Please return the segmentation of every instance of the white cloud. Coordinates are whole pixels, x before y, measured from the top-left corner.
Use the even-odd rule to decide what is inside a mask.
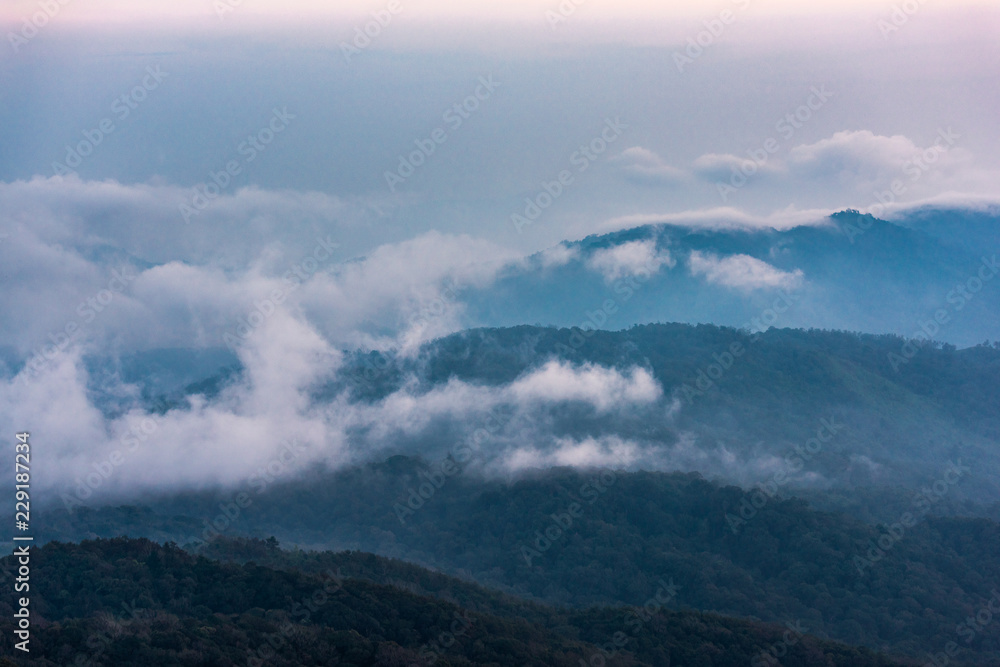
[[[799,269],[789,272],[783,271],[765,262],[745,254],[733,255],[721,258],[715,254],[693,251],[689,258],[690,269],[693,276],[704,275],[708,282],[734,288],[749,290],[761,288],[777,288],[792,289],[801,285],[804,273]]]
[[[963,209],[986,213],[996,216],[1000,216],[1000,196],[992,195],[979,195],[956,192],[944,192],[938,195],[914,201],[898,202],[885,206],[880,204],[861,209],[861,212],[878,212],[882,218],[892,220],[904,217],[918,210],[927,208],[938,209]],[[999,174],[996,180],[1000,180]]]
[[[342,436],[327,424],[312,402],[310,388],[336,371],[341,355],[304,323],[280,310],[251,337],[239,353],[246,372],[242,380],[226,388],[212,402],[196,395],[187,406],[158,416],[134,409],[121,416],[105,416],[91,403],[80,348],[71,347],[34,375],[25,369],[16,377],[0,384],[0,418],[6,423],[19,424],[45,445],[47,454],[36,464],[45,487],[54,494],[66,493],[84,500],[92,493],[108,494],[221,484],[230,485],[246,481],[256,470],[276,457],[284,441],[297,440],[312,453],[295,461],[295,469],[315,460],[334,462],[342,460]]]
[[[295,248],[311,242],[318,236],[334,233],[338,242],[345,242],[382,217],[379,212],[388,204],[379,199],[349,200],[321,193],[284,190],[267,190],[251,187],[224,192],[186,224],[178,209],[181,203],[190,203],[193,189],[161,184],[122,184],[115,181],[85,181],[73,175],[0,183],[0,227],[11,228],[15,237],[23,220],[31,220],[30,228],[42,242],[83,249],[107,243],[154,263],[177,261],[198,264],[212,264],[231,269],[243,269],[269,247]]]
[[[941,130],[935,138],[925,146],[921,146],[911,139],[902,135],[882,136],[867,130],[838,132],[826,139],[814,143],[795,146],[789,153],[786,164],[796,177],[829,182],[851,190],[863,192],[867,198],[874,190],[888,190],[893,182],[897,181],[905,186],[907,198],[941,192],[948,187],[960,187],[967,191],[981,190],[988,177],[974,166],[971,153],[960,144],[962,137],[948,129]]]
[[[363,259],[340,265],[330,272],[319,274],[304,287],[301,302],[303,307],[334,339],[348,344],[375,347],[398,345],[404,353],[415,351],[421,343],[464,328],[461,318],[464,308],[458,297],[463,287],[484,287],[491,283],[502,269],[519,256],[491,242],[464,236],[455,236],[429,232],[419,237],[399,243],[380,246]]]
[[[646,185],[676,185],[686,180],[686,173],[681,169],[671,166],[653,151],[639,146],[635,146],[625,150],[613,158],[613,162],[617,163],[629,179],[635,182]]]
[[[346,393],[317,404],[312,391],[341,372],[342,355],[299,315],[281,307],[244,341],[238,353],[246,373],[212,399],[193,395],[185,405],[158,416],[135,408],[119,416],[105,416],[92,403],[79,348],[70,348],[32,378],[27,373],[0,383],[0,420],[31,431],[37,441],[46,443],[47,454],[38,466],[41,483],[51,495],[69,494],[85,501],[92,494],[106,499],[128,494],[186,488],[244,485],[264,468],[288,475],[317,464],[338,467],[390,450],[412,447],[407,453],[428,455],[427,437],[447,447],[455,444],[433,436],[445,427],[464,431],[487,411],[504,410],[518,415],[521,430],[498,431],[489,449],[482,452],[484,465],[503,457],[509,449],[552,436],[550,428],[533,426],[537,420],[545,421],[552,405],[585,404],[598,415],[654,407],[664,395],[661,387],[646,369],[633,368],[623,371],[591,365],[575,366],[554,360],[507,385],[495,386],[472,385],[455,379],[427,390],[413,380],[381,400],[353,402]],[[561,448],[554,460],[567,465],[599,460],[592,444]],[[286,451],[293,441],[292,457]],[[109,468],[106,461],[120,460]]]
[[[538,469],[560,466],[579,468],[602,468],[623,469],[631,466],[644,456],[641,447],[637,444],[614,436],[598,438],[589,437],[579,441],[568,439],[558,439],[550,450],[533,447],[520,447],[512,450],[505,455],[500,465],[505,472],[518,472],[531,469]]]
[[[541,401],[549,402],[582,401],[590,403],[601,413],[628,404],[644,404],[654,402],[662,396],[662,388],[646,369],[634,368],[625,376],[620,371],[587,364],[577,369],[565,362],[550,361],[539,370],[513,383],[508,390],[521,403]]]
[[[650,239],[643,241],[632,241],[607,248],[599,249],[593,252],[587,263],[588,268],[601,273],[606,281],[613,282],[623,277],[657,273],[662,266],[673,267],[676,263],[667,250],[658,250],[655,241]]]
[[[271,297],[277,292],[287,309],[300,310],[331,340],[347,345],[400,345],[408,351],[426,340],[462,328],[462,306],[456,298],[463,287],[485,287],[516,254],[491,242],[466,236],[430,232],[406,241],[378,245],[363,258],[343,263],[341,236],[366,225],[373,214],[363,207],[324,194],[244,189],[222,195],[186,226],[176,208],[189,192],[172,186],[83,181],[76,177],[54,177],[0,184],[0,227],[7,236],[0,246],[0,266],[7,274],[0,300],[0,310],[25,314],[0,322],[0,337],[23,354],[61,338],[69,327],[77,332],[78,342],[106,346],[112,339],[121,351],[159,347],[215,346],[244,319],[260,309],[272,310]],[[128,281],[113,283],[113,271],[128,273]]]
[[[601,225],[601,232],[607,232],[633,228],[641,226],[661,224],[693,229],[707,229],[716,230],[739,229],[753,230],[758,229],[788,229],[801,226],[822,226],[831,224],[828,218],[837,209],[823,209],[799,210],[791,206],[764,216],[752,214],[733,207],[720,207],[671,213],[630,215],[614,218]]]
[[[578,247],[568,245],[564,243],[560,243],[541,252],[539,257],[542,267],[546,269],[564,266],[579,256],[579,251]]]
[[[758,178],[762,176],[782,171],[778,161],[774,158],[769,158],[766,162],[760,163],[750,159],[731,154],[724,154],[708,153],[697,158],[693,164],[694,171],[701,177],[707,180],[729,182],[734,173],[739,173],[748,178]]]

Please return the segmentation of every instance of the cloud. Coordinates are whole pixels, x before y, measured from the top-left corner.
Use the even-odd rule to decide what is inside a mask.
[[[414,351],[425,341],[458,331],[466,325],[461,318],[465,307],[459,299],[461,290],[468,287],[481,288],[489,285],[504,267],[518,259],[518,255],[493,243],[465,235],[455,236],[432,231],[407,241],[380,246],[363,259],[339,265],[327,272],[318,275],[303,288],[302,307],[335,339],[351,345],[383,348],[396,344],[403,353]]]
[[[642,456],[642,448],[636,443],[614,436],[597,438],[589,437],[579,441],[568,438],[559,438],[549,450],[532,447],[520,447],[512,450],[505,455],[499,465],[504,471],[510,473],[533,469],[541,469],[556,466],[583,468],[604,468],[623,469],[635,464]]]
[[[995,216],[1000,216],[1000,196],[994,195],[979,195],[956,192],[944,192],[937,195],[923,199],[914,201],[892,203],[886,206],[880,204],[878,210],[885,219],[894,220],[907,217],[917,211],[924,209],[935,209],[939,210],[962,209],[984,213]],[[861,212],[871,212],[873,206]]]
[[[139,390],[110,377],[101,391],[124,398],[124,409],[109,415],[95,406],[81,346],[72,345],[35,373],[25,367],[16,377],[0,380],[0,420],[30,430],[37,440],[46,442],[48,455],[38,465],[41,483],[51,497],[87,501],[177,490],[246,485],[264,470],[274,476],[293,475],[311,466],[340,467],[391,450],[433,457],[435,448],[455,443],[443,434],[464,432],[487,411],[505,410],[519,415],[518,426],[497,434],[491,450],[484,453],[484,465],[516,445],[560,435],[546,421],[553,406],[575,406],[599,415],[618,416],[658,405],[664,392],[648,370],[639,367],[625,370],[552,361],[507,384],[496,386],[475,385],[453,379],[443,385],[425,387],[412,378],[380,401],[355,400],[347,391],[317,402],[317,390],[342,374],[341,354],[299,308],[282,304],[239,344],[238,353],[244,372],[212,398],[196,395],[161,415],[139,408]],[[566,450],[559,460],[583,460],[586,450]],[[182,273],[190,269],[175,264],[157,268],[157,272]],[[174,285],[192,278],[184,275]]]
[[[187,405],[156,415],[135,406],[120,415],[105,415],[92,404],[81,348],[71,347],[34,375],[24,368],[18,376],[0,383],[0,417],[4,422],[21,424],[47,446],[47,455],[37,463],[42,483],[53,496],[85,500],[92,495],[115,495],[180,487],[195,488],[211,485],[231,485],[243,482],[278,455],[283,443],[297,441],[312,454],[298,457],[295,469],[312,461],[342,461],[342,439],[337,430],[328,428],[320,411],[313,405],[310,389],[337,370],[341,356],[315,330],[284,312],[277,312],[240,350],[244,376],[211,400],[193,395]]]
[[[975,170],[971,165],[971,153],[956,144],[962,137],[948,129],[940,131],[934,141],[924,148],[903,135],[883,136],[867,130],[838,132],[826,139],[810,144],[799,145],[791,149],[787,158],[788,167],[797,177],[831,181],[869,193],[874,188],[887,189],[893,181],[899,181],[909,188],[911,183],[920,183],[921,190],[931,186],[938,191],[944,181],[956,178],[965,179],[974,175]]]
[[[590,404],[600,413],[629,404],[647,404],[658,400],[662,395],[662,389],[649,372],[641,368],[633,368],[626,376],[616,370],[587,364],[577,369],[564,362],[550,361],[539,370],[513,383],[509,388],[510,394],[520,402],[551,402],[582,401]]]
[[[424,432],[443,420],[451,420],[459,424],[475,423],[477,415],[504,407],[511,408],[523,418],[529,415],[543,416],[553,406],[572,403],[585,405],[596,414],[603,415],[632,408],[654,405],[663,395],[663,389],[647,370],[635,367],[625,372],[590,364],[576,367],[565,362],[551,361],[540,368],[529,371],[511,383],[497,387],[470,384],[453,378],[444,384],[420,392],[415,380],[373,404],[349,404],[343,398],[330,407],[335,421],[350,430],[363,430],[367,435],[368,447],[378,447]]]
[[[559,267],[567,264],[579,256],[579,248],[575,246],[570,246],[564,243],[560,243],[541,252],[538,255],[542,268],[546,269]]]
[[[837,209],[821,209],[799,210],[791,206],[767,215],[756,215],[731,207],[719,207],[670,213],[639,214],[619,217],[608,220],[600,226],[601,232],[609,232],[649,225],[667,225],[692,229],[728,230],[739,229],[749,230],[766,229],[782,230],[802,226],[823,226],[830,225],[829,217]]]
[[[664,265],[671,269],[676,262],[670,255],[669,251],[657,249],[655,240],[650,239],[643,241],[632,241],[611,247],[595,250],[587,261],[587,267],[602,274],[606,282],[613,282],[623,277],[644,274],[655,274]]]
[[[702,178],[713,182],[718,181],[729,182],[734,173],[739,173],[748,178],[759,178],[764,175],[781,172],[782,170],[777,160],[772,158],[762,164],[750,159],[731,154],[723,154],[709,153],[698,157],[693,163],[693,168],[696,174]]]
[[[1,339],[22,354],[53,349],[71,332],[75,342],[105,349],[113,339],[121,352],[158,347],[219,346],[250,318],[269,317],[275,306],[301,311],[328,339],[342,345],[397,346],[409,351],[424,341],[462,328],[464,307],[458,299],[463,288],[484,286],[519,255],[487,240],[432,231],[404,241],[377,245],[362,257],[345,262],[342,238],[369,224],[375,210],[317,193],[274,192],[248,188],[222,195],[186,226],[176,210],[187,193],[183,189],[161,185],[123,185],[112,181],[88,182],[75,177],[52,177],[0,185],[0,228],[8,236],[0,246],[0,271],[5,272],[5,290],[0,293],[0,310],[27,314],[0,322]]]
[[[0,226],[14,238],[22,232],[28,219],[35,236],[46,244],[61,244],[83,252],[107,244],[152,264],[176,261],[197,264],[211,264],[234,270],[243,269],[267,248],[290,249],[309,243],[320,234],[334,234],[336,242],[359,248],[355,241],[392,208],[384,199],[346,199],[321,193],[247,187],[221,193],[186,224],[178,209],[183,202],[189,205],[194,189],[153,183],[128,185],[112,181],[85,181],[75,176],[55,177],[0,183]]]
[[[793,289],[802,285],[803,273],[800,269],[789,272],[783,271],[765,262],[745,254],[733,255],[721,258],[711,253],[704,253],[694,250],[689,257],[690,270],[693,276],[704,275],[708,282],[738,289],[749,290],[761,288],[776,288]]]
[[[613,162],[618,164],[629,180],[644,185],[676,185],[685,181],[687,176],[684,171],[668,164],[658,155],[652,151],[642,147],[636,146],[627,149],[613,158]]]

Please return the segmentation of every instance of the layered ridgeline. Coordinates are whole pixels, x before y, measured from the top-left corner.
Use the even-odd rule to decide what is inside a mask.
[[[312,391],[314,405],[331,410],[332,428],[349,422],[343,436],[359,458],[384,459],[395,453],[439,460],[475,449],[474,465],[492,475],[551,465],[614,464],[627,468],[692,471],[749,487],[760,484],[806,492],[831,490],[850,503],[842,491],[857,487],[900,487],[916,491],[936,485],[947,497],[989,506],[1000,500],[1000,384],[1000,343],[958,349],[946,344],[920,344],[897,336],[773,328],[761,334],[711,325],[642,325],[620,332],[528,327],[466,331],[426,344],[414,355],[402,357],[389,352],[350,352],[332,379]],[[237,367],[168,393],[146,393],[147,410],[184,410],[192,393],[212,397],[224,386],[242,381]],[[941,485],[942,477],[953,464],[965,471],[958,483]],[[136,367],[144,368],[156,354],[147,353]],[[880,504],[856,510],[878,511]]]
[[[767,324],[784,327],[833,329],[896,334],[911,337],[926,330],[936,339],[966,347],[997,336],[1000,326],[1000,282],[997,255],[1000,250],[1000,217],[996,212],[931,209],[916,210],[891,222],[850,211],[835,214],[820,224],[783,229],[701,229],[682,224],[650,225],[564,243],[510,267],[500,279],[484,289],[460,293],[460,300],[468,304],[470,325],[512,326],[526,323],[619,329],[636,324],[663,321],[741,326],[760,317],[783,294],[791,303]]]
[[[638,609],[593,609],[577,612],[527,604],[417,568],[360,554],[308,554],[279,552],[274,541],[215,545],[212,555],[248,563],[222,562],[193,556],[171,545],[160,546],[147,541],[118,539],[73,545],[52,543],[32,553],[32,635],[29,655],[14,651],[7,640],[0,651],[25,666],[89,665],[117,667],[159,665],[273,666],[326,665],[392,667],[435,665],[660,666],[671,665],[730,667],[758,664],[796,666],[886,667],[908,664],[858,649],[815,639],[800,622],[781,627],[669,609],[677,587],[668,582],[651,582],[648,601]],[[16,625],[10,605],[4,600],[3,633],[10,638]],[[2,560],[5,568],[17,567],[10,555]],[[0,657],[0,665],[16,664]]]
[[[393,433],[393,446],[403,453],[416,451],[432,460],[458,455],[463,444],[474,450],[477,465],[507,474],[524,467],[594,462],[647,469],[695,471],[745,485],[806,489],[842,489],[860,486],[900,486],[916,490],[937,486],[939,494],[988,505],[1000,499],[1000,383],[1000,344],[963,349],[931,344],[912,349],[902,337],[772,329],[762,334],[704,325],[650,325],[614,332],[527,327],[470,331],[427,344],[415,358],[391,358],[382,353],[356,354],[317,400],[330,400],[347,392],[362,404],[389,405],[402,395],[414,397],[418,407],[446,399],[457,418],[438,413],[422,428]],[[375,436],[361,431],[352,435],[371,449],[381,446]],[[962,466],[962,477],[941,486],[941,478],[955,465]],[[491,410],[467,406],[469,388],[476,388],[475,401]]]
[[[937,503],[927,496],[901,497],[890,509],[896,517],[875,526],[844,515],[814,511],[805,502],[712,484],[695,474],[556,469],[529,475],[511,483],[484,479],[466,466],[396,457],[386,462],[334,473],[315,472],[303,479],[272,480],[262,491],[250,485],[220,493],[164,498],[148,507],[77,508],[73,515],[52,507],[35,520],[40,537],[67,540],[126,534],[168,540],[213,554],[215,538],[236,535],[276,535],[283,543],[323,549],[361,549],[426,565],[528,599],[583,609],[593,605],[643,605],[661,582],[679,585],[672,606],[784,624],[799,624],[818,636],[923,660],[952,647],[952,662],[991,665],[1000,661],[996,630],[1000,615],[1000,525],[987,519],[935,517]],[[296,565],[312,572],[341,561],[303,559]],[[727,664],[722,662],[677,660],[675,664]],[[246,555],[263,565],[260,554]]]

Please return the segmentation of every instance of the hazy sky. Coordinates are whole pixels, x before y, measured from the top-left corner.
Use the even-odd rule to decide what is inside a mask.
[[[78,4],[72,0],[64,1],[67,17],[77,21],[142,20],[158,19],[165,16],[192,17],[204,16],[215,12],[215,0],[149,0],[140,4],[129,0],[92,0]],[[464,3],[451,0],[422,0],[412,3],[400,0],[406,11],[419,16],[505,17],[529,20],[548,10],[558,10],[559,2],[532,0],[508,0],[488,2]],[[597,0],[575,0],[580,11],[600,18],[611,17],[671,18],[681,15],[702,15],[725,5],[701,0],[675,0],[671,2],[660,2],[656,0],[618,0],[614,3]],[[229,4],[247,13],[275,16],[304,15],[323,16],[365,13],[379,9],[388,3],[365,0],[343,0],[333,3],[323,0],[284,0],[280,3],[263,0],[227,0]],[[786,13],[855,12],[866,9],[889,10],[893,4],[878,0],[823,0],[805,3],[798,0],[749,0],[755,11]],[[8,0],[0,12],[0,18],[19,18],[37,11],[39,6],[38,0]],[[986,6],[990,4],[987,0],[952,0],[948,6]]]
[[[0,343],[11,377],[23,361],[62,340],[70,324],[79,332],[26,391],[12,378],[0,387],[0,415],[6,423],[37,424],[64,447],[65,461],[82,461],[141,415],[108,421],[91,402],[84,353],[115,355],[144,348],[214,346],[305,258],[318,258],[306,281],[241,353],[251,378],[223,404],[205,405],[162,426],[163,451],[181,462],[191,444],[209,440],[225,452],[253,439],[262,458],[286,426],[336,451],[343,433],[308,414],[310,384],[336,369],[340,346],[399,344],[415,314],[442,295],[446,284],[485,286],[510,262],[570,239],[641,223],[734,220],[750,225],[810,224],[841,208],[868,209],[890,195],[901,207],[923,202],[1000,202],[1000,9],[988,2],[786,2],[754,0],[707,2],[498,2],[494,3],[217,0],[6,2],[0,5],[0,304]],[[459,308],[417,337],[440,335],[466,326]],[[114,297],[98,310],[88,299]],[[375,322],[379,339],[362,337]],[[129,264],[132,277],[114,274]]]
[[[894,5],[875,2],[808,4],[834,12],[827,16],[798,15],[792,3],[734,2],[668,4],[586,2],[552,26],[545,12],[559,12],[559,3],[496,3],[518,22],[454,17],[453,3],[404,3],[373,38],[358,37],[372,16],[324,17],[293,25],[269,19],[265,27],[253,18],[268,5],[248,0],[219,17],[211,0],[142,4],[142,18],[130,2],[69,3],[29,39],[8,45],[0,63],[2,143],[0,147],[0,182],[53,176],[103,120],[113,123],[113,131],[72,169],[87,183],[109,179],[128,186],[194,188],[232,161],[250,158],[246,138],[265,129],[276,107],[294,116],[287,129],[243,166],[221,194],[225,202],[244,187],[323,194],[348,200],[367,216],[368,225],[339,229],[338,235],[353,254],[367,252],[378,242],[407,239],[431,229],[472,234],[527,253],[601,229],[611,220],[729,206],[763,216],[787,209],[865,208],[949,127],[957,138],[899,199],[910,202],[951,192],[994,195],[998,162],[998,12],[972,3],[924,3],[888,31]],[[531,233],[518,233],[509,220],[566,168],[579,149],[599,140],[606,120],[617,118],[626,127],[574,182]],[[391,184],[411,155],[440,127],[448,137],[412,174]],[[734,170],[766,148],[767,162],[733,192]],[[381,3],[339,3],[342,11],[389,12]],[[34,3],[7,4],[6,14],[27,17]],[[483,76],[498,84],[481,100],[473,99]],[[318,12],[329,3],[300,2],[287,6]],[[180,23],[151,19],[177,13],[188,17]],[[130,22],[82,22],[100,15]],[[159,83],[146,74],[151,66],[165,73]],[[2,34],[22,36],[17,21]],[[185,224],[180,215],[155,227]],[[281,17],[298,20],[305,14],[282,11]],[[474,111],[450,111],[464,102]],[[443,13],[455,20],[428,22]]]

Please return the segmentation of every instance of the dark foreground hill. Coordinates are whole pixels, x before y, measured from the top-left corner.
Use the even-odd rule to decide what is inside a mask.
[[[808,636],[800,623],[783,628],[705,614],[664,610],[654,600],[670,601],[668,587],[651,588],[649,610],[595,609],[577,613],[531,605],[520,618],[516,601],[501,603],[503,615],[473,610],[466,606],[402,589],[406,582],[376,583],[371,575],[387,568],[367,554],[310,555],[317,563],[329,558],[367,576],[350,577],[328,568],[319,574],[247,564],[219,562],[192,555],[169,544],[163,546],[144,540],[112,539],[73,544],[53,543],[32,551],[32,633],[29,657],[12,650],[13,608],[2,602],[3,652],[25,666],[75,665],[144,666],[320,665],[406,667],[414,665],[547,665],[569,667],[579,665],[721,667],[776,663],[764,656],[781,655],[781,666],[889,667],[906,663]],[[435,576],[410,567],[398,571],[434,580]],[[256,543],[256,550],[274,550],[273,544]],[[456,582],[452,587],[461,593],[470,587]],[[502,598],[483,590],[486,600]],[[272,561],[283,557],[257,553]]]
[[[952,642],[961,642],[961,659],[980,664],[1000,664],[994,613],[1000,611],[1000,526],[990,520],[934,516],[947,498],[909,498],[895,519],[875,526],[846,515],[816,511],[803,501],[713,484],[694,474],[555,470],[509,484],[468,473],[436,478],[435,465],[397,457],[383,464],[294,480],[252,497],[250,506],[236,511],[231,494],[175,497],[157,504],[156,509],[128,507],[79,510],[72,516],[54,508],[35,521],[48,537],[73,540],[88,536],[145,535],[195,546],[216,536],[212,521],[224,535],[276,535],[285,543],[325,549],[359,549],[416,562],[527,599],[582,608],[594,605],[642,605],[661,579],[682,585],[675,601],[683,607],[780,623],[800,621],[816,635],[899,654],[922,657]],[[433,478],[442,484],[418,504],[412,493]]]

